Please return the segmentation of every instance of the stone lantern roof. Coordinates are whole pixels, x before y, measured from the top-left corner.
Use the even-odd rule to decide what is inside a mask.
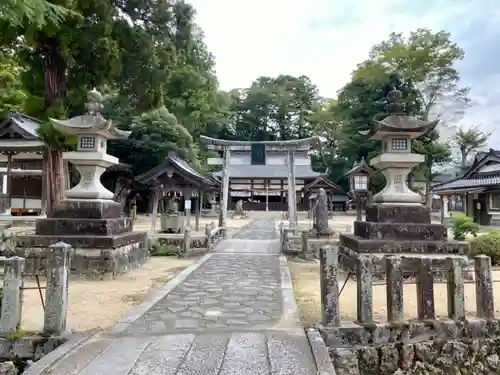
[[[390,91],[387,97],[387,103],[386,108],[390,114],[381,121],[375,121],[375,125],[370,130],[361,132],[360,134],[367,136],[371,139],[376,140],[381,140],[385,139],[389,136],[408,135],[412,139],[417,138],[433,130],[440,120],[429,121],[425,121],[405,114],[404,105],[402,102],[402,92],[395,88]]]
[[[124,131],[115,127],[111,120],[107,120],[102,116],[103,102],[102,94],[94,89],[87,94],[87,105],[88,111],[85,115],[78,116],[65,120],[49,119],[55,128],[65,134],[78,135],[99,135],[107,139],[124,139],[128,138],[132,131]]]
[[[375,173],[375,169],[369,166],[364,157],[363,157],[360,162],[355,165],[352,169],[345,173],[345,177],[356,173],[365,173],[371,176],[371,175]]]

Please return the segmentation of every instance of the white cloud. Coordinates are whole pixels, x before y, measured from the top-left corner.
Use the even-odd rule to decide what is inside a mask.
[[[324,96],[334,96],[339,88],[349,80],[350,73],[355,69],[356,65],[365,59],[371,46],[384,39],[392,31],[409,31],[421,27],[438,28],[442,17],[439,1],[435,2],[424,17],[415,17],[414,10],[401,7],[401,1],[393,0],[372,1],[368,0],[310,0],[306,2],[299,0],[255,0],[250,2],[241,0],[190,0],[197,12],[197,22],[203,29],[209,49],[216,57],[217,71],[222,89],[228,89],[247,86],[260,75],[303,74],[309,76]],[[454,16],[456,12],[463,13],[463,5],[459,4],[446,9],[446,17]]]
[[[424,26],[435,30],[448,29],[454,32],[453,36],[468,28],[474,23],[487,27],[497,28],[500,11],[497,0],[434,0],[430,2],[417,2],[410,0],[310,0],[306,2],[302,0],[188,0],[197,10],[196,21],[204,31],[208,48],[216,56],[216,67],[221,88],[225,90],[249,86],[253,80],[262,75],[274,76],[280,74],[307,75],[318,87],[322,96],[331,97],[349,80],[351,72],[366,58],[371,46],[385,39],[390,32],[408,32]],[[488,123],[488,129],[500,121],[499,102],[487,103],[492,97],[486,93],[492,82],[500,82],[489,76],[480,81],[466,82],[473,86],[473,98],[477,103],[470,111],[464,122],[474,124]],[[469,43],[473,43],[473,33],[466,34]]]

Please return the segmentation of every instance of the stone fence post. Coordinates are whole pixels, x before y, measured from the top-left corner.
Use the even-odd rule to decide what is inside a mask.
[[[22,315],[23,280],[22,275],[24,271],[25,263],[25,259],[20,257],[14,257],[6,259],[5,263],[3,285],[3,291],[0,322],[0,332],[5,333],[15,332],[20,327]]]
[[[322,322],[324,326],[340,326],[339,294],[338,273],[338,246],[326,245],[320,246],[320,288],[321,292]]]
[[[211,248],[211,229],[210,224],[206,224],[205,227],[206,245],[207,250],[208,252]]]
[[[368,323],[373,321],[373,261],[370,255],[361,255],[358,260],[356,272],[357,282],[357,320],[361,323]]]
[[[63,242],[59,242],[49,247],[47,267],[47,278],[45,304],[43,333],[49,335],[54,335],[58,336],[63,334],[66,330],[67,313],[68,305],[68,287],[72,249],[70,245]]]
[[[492,273],[491,257],[483,255],[479,255],[474,258],[476,293],[476,308],[478,317],[485,318],[494,318],[494,301],[493,296]]]
[[[403,287],[402,258],[395,256],[386,257],[386,264],[387,284],[386,288],[387,308],[387,318],[389,322],[400,322],[404,320],[404,310]]]
[[[310,248],[308,240],[309,236],[309,231],[305,230],[301,232],[302,240],[302,255],[305,260],[310,260],[312,257],[310,253]]]
[[[189,228],[186,228],[184,232],[182,246],[182,251],[186,256],[190,249],[190,245],[191,239],[190,232],[191,232]]]

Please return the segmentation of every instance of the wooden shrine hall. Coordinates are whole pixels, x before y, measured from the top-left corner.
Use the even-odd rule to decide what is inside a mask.
[[[41,124],[39,120],[17,112],[11,112],[0,125],[0,183],[1,187],[0,198],[0,214],[9,215],[37,215],[44,214],[46,208],[45,204],[44,191],[45,180],[43,172],[43,152],[45,145],[38,137],[38,130]]]
[[[202,136],[201,141],[210,149],[220,153],[219,158],[208,158],[208,165],[222,165],[222,170],[211,174],[222,182],[221,204],[222,218],[227,218],[227,210],[235,209],[236,203],[242,199],[244,210],[270,211],[288,211],[290,219],[296,223],[296,211],[309,211],[309,196],[322,186],[333,196],[345,196],[344,201],[348,199],[341,188],[328,180],[318,172],[313,171],[309,154],[311,147],[315,143],[315,138],[309,138],[285,141],[266,141],[260,142],[223,140]]]
[[[220,190],[220,183],[216,179],[204,177],[192,167],[183,159],[171,152],[161,164],[142,174],[136,177],[136,181],[149,186],[153,194],[151,213],[152,211],[152,223],[151,232],[155,233],[157,216],[158,212],[165,213],[176,211],[180,213],[184,212],[187,218],[187,226],[189,226],[191,214],[195,212],[195,228],[199,231],[199,222],[203,200],[204,193],[218,191]]]

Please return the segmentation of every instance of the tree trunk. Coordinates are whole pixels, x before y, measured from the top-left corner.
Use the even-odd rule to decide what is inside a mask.
[[[47,187],[46,191],[47,201],[47,217],[53,217],[56,207],[64,197],[65,190],[64,187],[63,168],[62,153],[60,150],[54,150],[46,149],[44,156],[44,160],[46,160],[44,167],[47,178]]]
[[[39,40],[39,49],[41,57],[41,62],[44,73],[44,96],[46,109],[58,103],[62,100],[66,98],[67,91],[66,78],[66,63],[64,59],[61,55],[58,39],[46,36],[42,36]]]

